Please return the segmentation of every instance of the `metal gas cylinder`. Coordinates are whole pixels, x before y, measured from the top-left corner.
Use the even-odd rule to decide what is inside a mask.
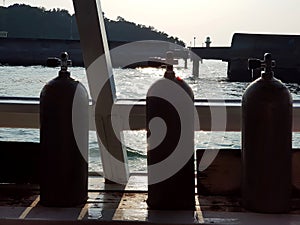
[[[148,198],[147,203],[150,209],[165,210],[195,210],[195,182],[194,159],[194,96],[190,87],[180,78],[175,76],[172,65],[168,65],[164,77],[153,84],[148,91],[146,101],[146,117],[147,139],[148,187]]]
[[[84,86],[79,82],[71,78],[67,68],[70,63],[67,53],[61,53],[61,69],[58,76],[46,84],[42,90],[40,96],[40,142],[41,146],[40,163],[40,200],[43,205],[50,206],[58,206],[65,207],[78,205],[83,203],[87,200],[88,162],[87,164],[88,146],[88,94]]]
[[[250,84],[247,88],[242,99],[242,202],[244,207],[253,211],[265,213],[280,213],[288,211],[290,207],[291,181],[291,160],[292,138],[292,97],[286,86],[280,81],[274,77],[272,67],[274,64],[270,53],[266,53],[263,61],[253,59],[249,61],[249,68],[252,69],[263,67],[264,71],[259,78]]]

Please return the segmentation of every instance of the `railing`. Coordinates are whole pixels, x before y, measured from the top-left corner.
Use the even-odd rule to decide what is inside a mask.
[[[195,100],[195,106],[197,111],[200,124],[197,130],[211,131],[241,131],[241,100]],[[0,127],[19,128],[39,128],[39,98],[15,97],[0,97]],[[140,130],[145,129],[145,120],[146,116],[145,107],[146,103],[145,100],[123,99],[116,101],[112,115],[113,118],[118,118],[121,123],[122,130]],[[293,132],[300,132],[300,99],[293,102]],[[225,130],[223,126],[212,126],[212,120],[217,119],[213,116],[221,115],[226,123]],[[94,108],[92,104],[90,104],[90,129],[95,131],[94,120]]]

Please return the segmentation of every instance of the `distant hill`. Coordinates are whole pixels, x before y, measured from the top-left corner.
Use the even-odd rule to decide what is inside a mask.
[[[57,9],[47,10],[44,8],[32,7],[28,5],[20,4],[16,4],[8,7],[0,7],[0,31],[8,31],[8,37],[21,38],[35,38],[58,39],[79,39],[79,36],[76,23],[75,15],[70,15],[68,11],[63,9]],[[127,21],[123,17],[118,17],[116,21],[105,18],[105,22],[108,38],[111,41],[128,41],[151,40],[158,40],[167,41],[185,46],[185,43],[176,37],[171,37],[167,34],[157,30],[153,27],[149,26],[149,27],[131,22]]]

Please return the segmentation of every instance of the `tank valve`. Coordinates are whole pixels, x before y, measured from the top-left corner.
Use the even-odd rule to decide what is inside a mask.
[[[67,68],[70,66],[72,66],[72,62],[73,61],[69,60],[69,56],[67,52],[62,52],[61,54],[61,58],[53,57],[49,57],[46,62],[46,66],[49,67],[56,67],[61,66],[61,70],[63,71],[67,71]]]
[[[62,52],[61,55],[61,61],[60,59],[61,67],[61,71],[67,71],[68,69],[68,67],[72,66],[72,62],[69,58],[69,56],[67,52]]]
[[[251,70],[260,69],[264,69],[265,73],[271,73],[273,68],[276,66],[276,63],[273,59],[272,61],[272,57],[271,53],[265,53],[264,58],[264,60],[256,59],[254,59],[252,58],[248,60],[248,69]]]

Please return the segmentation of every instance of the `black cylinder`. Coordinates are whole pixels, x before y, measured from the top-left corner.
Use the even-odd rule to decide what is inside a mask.
[[[291,166],[292,132],[292,97],[285,85],[280,81],[273,77],[273,72],[267,69],[262,76],[249,85],[244,94],[242,100],[242,202],[244,207],[253,211],[265,213],[280,213],[287,212],[290,207],[291,183]]]
[[[40,200],[43,205],[48,206],[58,206],[65,207],[83,204],[87,199],[88,189],[87,191],[88,179],[88,164],[87,160],[88,156],[88,95],[84,86],[79,82],[71,78],[69,72],[61,70],[59,76],[47,83],[43,89],[40,96],[40,141],[41,145],[40,168]]]
[[[182,79],[175,77],[174,71],[167,71],[164,78],[160,79],[151,86],[147,94],[146,105],[147,138],[148,150],[147,154],[148,172],[148,195],[147,204],[150,209],[165,210],[195,210],[195,183],[194,160],[194,96],[190,87]]]

